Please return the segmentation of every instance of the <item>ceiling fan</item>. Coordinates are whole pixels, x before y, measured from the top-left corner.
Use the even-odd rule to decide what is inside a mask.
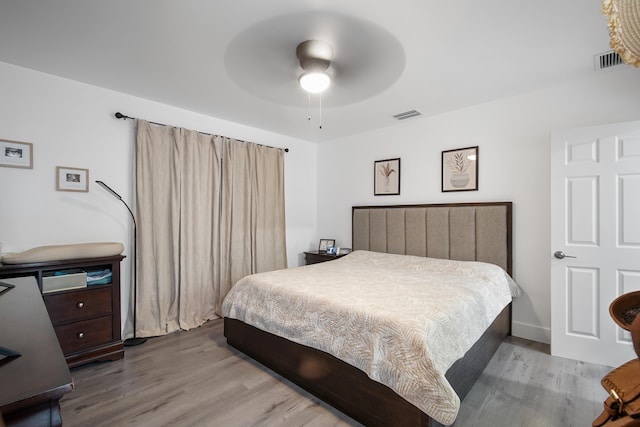
[[[331,82],[331,76],[325,71],[330,67],[333,54],[333,50],[329,44],[323,41],[317,40],[308,40],[299,44],[296,49],[296,55],[303,72],[298,79],[300,86],[306,91],[310,93],[322,93],[328,88]]]
[[[300,95],[322,93],[322,107],[329,108],[357,103],[380,93],[397,81],[404,70],[406,61],[404,49],[399,41],[385,29],[373,23],[362,21],[358,17],[318,10],[280,15],[264,20],[240,32],[226,47],[224,62],[228,77],[247,93],[268,102],[303,110],[308,108],[308,101]],[[314,82],[320,86],[309,87],[306,82]],[[301,89],[303,84],[312,90]]]

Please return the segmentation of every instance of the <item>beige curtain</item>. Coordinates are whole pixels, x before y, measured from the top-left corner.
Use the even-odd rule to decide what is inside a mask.
[[[138,227],[136,257],[137,263],[137,336],[156,336],[182,329],[190,329],[216,317],[224,297],[233,283],[246,274],[286,267],[282,150],[237,141],[178,128],[155,125],[139,119],[136,146],[136,214]]]
[[[223,142],[224,159],[223,163],[221,231],[220,286],[221,297],[216,306],[216,311],[219,315],[223,297],[240,278],[250,274],[279,269],[287,267],[284,198],[284,155],[282,150],[250,143],[226,139]]]

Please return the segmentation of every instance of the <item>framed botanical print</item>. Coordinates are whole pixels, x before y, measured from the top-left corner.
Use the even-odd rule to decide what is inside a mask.
[[[400,195],[400,158],[395,158],[393,159],[380,160],[374,162],[374,196],[383,195]]]
[[[470,147],[452,150],[443,151],[441,163],[442,173],[441,180],[442,192],[461,191],[478,191],[478,146]]]

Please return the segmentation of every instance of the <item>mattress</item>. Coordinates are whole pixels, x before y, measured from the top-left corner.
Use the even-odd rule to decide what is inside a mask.
[[[467,352],[512,298],[513,281],[499,266],[480,262],[456,261],[355,250],[352,254],[330,262],[252,275],[238,281],[225,298],[222,308],[224,316],[236,319],[265,331],[304,345],[324,351],[362,370],[372,379],[386,385],[405,399],[442,424],[451,424],[457,416],[460,400],[445,377],[446,370]]]

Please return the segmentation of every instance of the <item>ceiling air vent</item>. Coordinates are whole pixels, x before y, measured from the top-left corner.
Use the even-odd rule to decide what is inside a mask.
[[[598,71],[613,67],[619,65],[624,64],[621,58],[616,52],[612,51],[608,51],[600,54],[594,55],[594,62],[595,70]]]
[[[394,115],[393,117],[397,119],[398,120],[402,120],[421,115],[421,113],[416,110],[411,110],[405,112]]]

